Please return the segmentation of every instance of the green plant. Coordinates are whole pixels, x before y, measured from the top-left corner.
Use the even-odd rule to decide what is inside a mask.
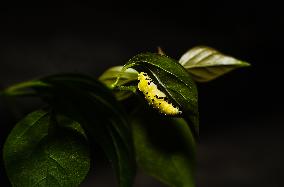
[[[137,166],[150,175],[170,186],[183,186],[190,187],[194,186],[195,150],[195,140],[198,136],[199,127],[198,120],[198,96],[195,82],[203,82],[210,81],[235,68],[249,66],[247,63],[222,54],[215,50],[207,47],[195,47],[184,54],[179,61],[169,58],[160,49],[159,54],[153,53],[137,54],[124,65],[111,68],[104,72],[98,80],[90,76],[75,74],[60,74],[20,83],[9,87],[1,92],[2,97],[28,96],[40,98],[48,105],[28,115],[13,128],[4,145],[3,156],[6,170],[12,186],[28,187],[33,186],[56,186],[67,187],[80,185],[88,173],[90,165],[90,156],[89,149],[96,145],[100,145],[114,168],[119,186],[124,187],[132,186]]]

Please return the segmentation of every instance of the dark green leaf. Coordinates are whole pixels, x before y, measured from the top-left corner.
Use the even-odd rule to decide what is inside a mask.
[[[135,160],[132,137],[126,115],[109,89],[101,83],[91,77],[77,74],[65,74],[61,75],[50,76],[36,81],[35,85],[32,80],[32,84],[21,83],[13,87],[12,92],[10,88],[6,89],[5,94],[8,95],[22,95],[20,94],[12,94],[22,92],[22,90],[32,90],[32,95],[36,94],[41,97],[52,106],[53,106],[57,113],[63,114],[71,119],[80,123],[88,136],[88,139],[93,140],[102,147],[116,171],[120,187],[128,187],[132,185],[135,174]],[[10,89],[10,93],[6,91]]]
[[[79,133],[85,137],[87,139],[86,133],[85,132],[81,125],[77,122],[70,119],[65,116],[60,115],[56,118],[58,125],[59,123],[61,127],[62,126],[68,129],[71,129]]]
[[[124,70],[130,68],[130,67],[135,69],[139,72],[145,72],[151,77],[158,87],[158,88],[164,92],[171,102],[172,102],[181,109],[183,117],[187,119],[194,133],[198,135],[198,99],[197,90],[196,86],[187,72],[178,62],[164,55],[155,54],[151,53],[146,53],[144,54],[139,54],[134,57],[124,66]]]
[[[135,160],[132,137],[127,118],[119,104],[110,91],[104,85],[90,77],[70,74],[72,75],[64,75],[52,76],[42,79],[42,81],[51,86],[44,88],[37,88],[38,93],[59,112],[80,123],[84,129],[90,141],[93,140],[102,147],[115,169],[118,177],[119,185],[122,187],[128,187],[132,185],[135,174]]]
[[[7,173],[13,186],[25,187],[40,186],[56,186],[67,187],[78,186],[85,178],[89,170],[90,161],[89,154],[88,144],[82,134],[78,133],[56,123],[48,112],[40,110],[30,114],[24,119],[16,125],[6,140],[4,147],[4,160]]]
[[[137,111],[133,118],[132,127],[137,161],[138,165],[143,171],[170,186],[177,187],[194,187],[195,169],[195,141],[187,124],[182,118],[166,118],[155,113],[149,112],[145,109]]]
[[[179,61],[184,67],[193,77],[195,81],[202,82],[210,81],[224,74],[237,68],[249,66],[250,64],[248,63],[223,54],[214,49],[208,47],[200,46],[191,49],[182,56]]]

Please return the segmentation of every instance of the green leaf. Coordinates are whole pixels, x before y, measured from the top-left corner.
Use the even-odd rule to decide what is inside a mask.
[[[13,186],[29,187],[36,186],[56,186],[67,187],[78,186],[85,178],[89,170],[90,161],[89,154],[88,144],[86,140],[81,134],[57,124],[50,113],[44,110],[40,110],[30,114],[16,125],[5,142],[3,154],[6,170],[9,178]]]
[[[111,68],[110,68],[103,73],[99,78],[99,80],[107,86],[110,87],[114,84],[118,76],[119,78],[120,76],[119,82],[117,82],[117,86],[121,87],[122,86],[128,85],[135,81],[137,81],[138,73],[134,69],[130,68],[123,72],[121,71],[123,67],[124,66],[115,66]],[[119,100],[123,100],[129,97],[134,93],[128,90],[114,90],[114,93],[117,99]]]
[[[16,84],[15,84],[5,89],[0,91],[0,97],[1,95],[6,96],[33,96],[38,94],[31,88],[40,87],[46,87],[50,86],[48,85],[43,82],[39,80],[32,80],[30,81],[23,82]]]
[[[249,66],[251,65],[248,63],[223,54],[214,49],[207,47],[202,46],[198,46],[193,48],[188,51],[181,57],[179,61],[181,65],[183,65],[186,70],[190,73],[195,81],[201,82],[205,82],[210,81],[220,76],[237,68]]]
[[[64,127],[68,129],[71,129],[79,133],[85,137],[87,139],[88,139],[86,134],[84,130],[81,125],[77,122],[66,117],[66,116],[59,115],[56,119],[58,124],[59,124]]]
[[[119,184],[122,187],[128,187],[132,186],[133,181],[135,174],[136,168],[134,151],[132,137],[127,118],[120,105],[111,92],[101,83],[90,77],[81,75],[67,74],[47,77],[41,80],[51,86],[44,88],[36,88],[37,92],[58,112],[80,123],[88,136],[88,139],[99,144],[103,149],[108,157],[116,172]]]
[[[139,72],[146,72],[152,79],[157,86],[159,90],[161,90],[165,93],[169,100],[181,109],[183,117],[188,121],[192,129],[194,134],[198,134],[199,127],[198,122],[198,97],[197,90],[196,86],[191,77],[183,67],[175,60],[168,57],[164,55],[155,54],[151,53],[147,53],[143,54],[139,54],[134,57],[124,66],[123,71],[131,67]]]
[[[194,187],[195,181],[195,141],[187,124],[182,118],[166,118],[143,108],[142,110],[138,110],[133,118],[132,126],[137,162],[139,167],[146,173],[154,177],[160,181],[172,187]]]
[[[124,85],[127,83],[137,80],[138,72],[133,69],[130,68],[123,72],[121,71],[123,67],[124,66],[114,66],[105,71],[99,78],[99,80],[108,86],[111,87],[111,86],[116,80],[119,75],[120,77],[120,81],[119,79],[118,85]]]

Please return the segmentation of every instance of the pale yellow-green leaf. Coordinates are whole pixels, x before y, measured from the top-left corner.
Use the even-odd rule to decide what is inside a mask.
[[[237,59],[230,56],[225,55],[214,49],[209,47],[202,46],[198,46],[193,48],[188,51],[180,58],[179,62],[192,76],[195,81],[201,82],[205,82],[210,81],[226,73],[238,68],[243,67],[250,66],[250,64],[246,62]]]

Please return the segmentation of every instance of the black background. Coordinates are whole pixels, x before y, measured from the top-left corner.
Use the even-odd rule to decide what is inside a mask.
[[[199,84],[199,101],[201,120],[198,159],[197,186],[207,187],[262,186],[283,186],[284,153],[283,148],[284,139],[282,134],[284,129],[282,92],[283,52],[281,47],[284,41],[283,36],[284,17],[280,5],[272,1],[264,2],[225,1],[221,2],[190,1],[154,2],[139,1],[128,3],[106,1],[102,3],[84,4],[67,3],[61,8],[43,8],[44,6],[34,8],[6,8],[1,8],[0,19],[0,87],[3,88],[11,84],[37,77],[62,72],[80,72],[89,73],[98,76],[110,66],[123,64],[135,54],[148,51],[155,53],[157,46],[161,46],[168,55],[177,59],[190,48],[199,45],[208,45],[230,55],[251,63],[252,67],[237,70],[209,83]],[[14,102],[13,110],[1,98],[0,103],[0,132],[1,148],[8,133],[17,119],[38,106],[39,102],[32,100],[21,100]],[[99,168],[96,175],[89,178],[83,186],[89,186],[91,182],[101,187],[108,186],[114,186],[114,178],[104,160],[98,158]],[[159,186],[152,179],[139,174],[135,186]],[[0,176],[1,186],[8,186],[8,181],[1,161]]]

